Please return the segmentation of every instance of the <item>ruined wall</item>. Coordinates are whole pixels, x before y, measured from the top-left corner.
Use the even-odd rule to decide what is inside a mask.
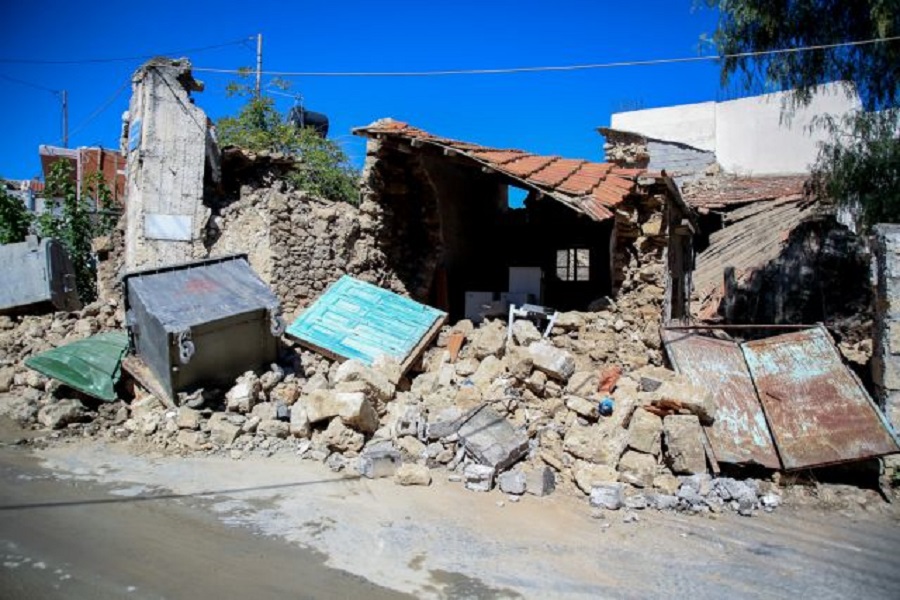
[[[192,103],[190,93],[203,87],[191,77],[189,61],[183,60],[153,59],[137,70],[132,79],[132,94],[125,130],[128,139],[123,140],[127,159],[127,186],[125,252],[125,264],[128,271],[183,262],[204,257],[203,231],[210,212],[204,205],[204,178],[209,132],[208,120],[204,112]]]
[[[879,224],[875,229],[873,252],[876,278],[876,314],[874,332],[874,344],[872,360],[872,375],[879,402],[888,418],[895,428],[900,427],[900,225]]]

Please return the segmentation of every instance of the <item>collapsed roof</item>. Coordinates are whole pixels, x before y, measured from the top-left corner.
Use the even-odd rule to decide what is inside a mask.
[[[522,187],[549,196],[596,221],[603,221],[614,217],[613,210],[631,194],[637,191],[640,177],[652,177],[655,181],[659,176],[642,169],[621,168],[611,163],[600,163],[579,159],[570,159],[557,156],[543,156],[516,149],[495,148],[434,135],[400,121],[382,119],[367,126],[354,129],[354,134],[378,140],[390,140],[408,143],[411,147],[433,147],[447,156],[457,156],[470,161],[474,166],[506,176]]]

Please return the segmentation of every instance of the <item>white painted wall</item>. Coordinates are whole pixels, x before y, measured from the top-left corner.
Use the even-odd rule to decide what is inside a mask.
[[[653,138],[687,144],[700,149],[715,151],[717,161],[726,171],[744,175],[768,175],[807,172],[817,156],[818,143],[827,138],[822,130],[808,131],[814,117],[825,114],[838,115],[861,108],[858,98],[848,98],[838,84],[829,84],[822,87],[809,106],[798,109],[789,123],[781,123],[781,107],[787,93],[783,92],[723,102],[708,102],[612,114],[611,128],[638,133]]]

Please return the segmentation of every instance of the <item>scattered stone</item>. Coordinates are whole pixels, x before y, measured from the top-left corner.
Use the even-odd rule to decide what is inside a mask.
[[[186,448],[193,451],[201,451],[209,448],[209,444],[204,433],[199,431],[195,431],[188,429],[182,429],[177,434],[176,439],[177,443]]]
[[[526,480],[526,492],[533,495],[541,497],[549,495],[555,490],[556,478],[554,472],[551,468],[544,466],[527,469],[524,471]]]
[[[466,466],[463,471],[463,475],[466,488],[473,491],[488,492],[492,489],[495,469],[489,466],[472,463]]]
[[[426,466],[418,464],[409,464],[407,463],[400,466],[396,471],[394,478],[395,484],[407,486],[413,485],[426,486],[431,484],[432,479],[430,469]]]
[[[626,511],[623,517],[623,523],[634,523],[639,521],[638,515],[635,513],[630,511]]]
[[[339,416],[344,423],[362,432],[372,433],[378,429],[378,416],[363,392],[339,392],[331,390],[317,390],[308,396],[303,403],[310,423],[316,423]]]
[[[658,456],[660,453],[663,422],[660,417],[638,407],[633,414],[629,425],[628,442],[628,446],[636,451]]]
[[[623,506],[624,502],[624,487],[622,483],[606,483],[595,486],[591,489],[590,500],[590,505],[596,507],[603,508],[609,510],[617,510]]]
[[[591,426],[574,425],[569,428],[564,439],[563,447],[565,451],[576,457],[595,464],[615,466],[624,447],[624,438],[627,432],[623,430],[620,435],[622,441],[613,436],[605,436],[599,427]]]
[[[389,449],[380,449],[378,450],[367,450],[363,452],[358,461],[358,470],[365,477],[371,479],[388,477],[392,477],[397,471],[401,463],[401,454],[395,450]]]
[[[37,407],[25,398],[18,395],[2,394],[0,397],[0,416],[5,416],[21,424],[26,424],[36,417],[38,411]]]
[[[257,428],[257,433],[264,436],[280,438],[281,439],[287,438],[290,432],[290,427],[288,423],[279,420],[271,419],[262,419]]]
[[[649,504],[646,496],[641,493],[626,496],[625,501],[625,507],[634,510],[642,510],[647,508]]]
[[[210,439],[213,443],[226,447],[231,445],[241,433],[240,426],[232,422],[225,413],[214,413],[209,420],[208,424]]]
[[[653,393],[659,398],[652,403],[664,406],[672,406],[685,409],[697,416],[703,425],[710,425],[714,422],[716,408],[712,393],[706,387],[695,385],[684,375],[677,375],[665,382]]]
[[[511,465],[521,458],[528,450],[528,438],[519,432],[503,417],[492,408],[487,405],[478,410],[462,424],[458,431],[460,443],[465,450],[481,464],[488,466],[494,471],[503,469]]]
[[[699,419],[696,415],[671,415],[664,418],[663,423],[665,438],[667,461],[672,471],[677,474],[706,473],[706,456],[702,437],[704,434],[701,427]]]
[[[512,329],[512,335],[515,343],[522,347],[527,346],[534,342],[538,341],[542,338],[542,334],[532,322],[526,319],[518,319],[513,322]]]
[[[63,399],[54,403],[46,405],[39,410],[37,416],[39,422],[46,427],[52,429],[61,429],[72,423],[78,422],[83,419],[85,415],[85,411],[84,407],[80,401],[76,399]]]
[[[332,451],[344,453],[349,452],[357,453],[363,448],[365,440],[363,434],[347,427],[340,418],[336,418],[331,420],[328,426],[323,433],[322,438],[324,445]]]
[[[406,436],[398,439],[396,442],[396,446],[398,450],[417,461],[426,457],[426,448],[425,444],[414,437],[410,436]]]
[[[500,474],[496,480],[501,491],[507,494],[518,495],[524,494],[526,490],[526,476],[522,471],[516,470],[512,470]]]
[[[334,383],[357,382],[364,384],[367,392],[367,396],[380,403],[387,403],[393,398],[395,391],[395,386],[384,373],[371,368],[356,360],[347,360],[338,367],[334,377]]]
[[[566,397],[566,407],[570,410],[589,420],[596,420],[599,418],[598,403],[594,401],[587,400],[577,396],[571,395]]]
[[[196,430],[200,429],[201,419],[201,415],[199,411],[190,408],[186,406],[181,406],[178,410],[176,416],[176,424],[179,429]]]
[[[535,368],[541,370],[549,376],[557,380],[565,382],[571,377],[575,370],[575,361],[573,355],[567,351],[562,350],[544,342],[537,342],[529,345],[529,352]]]
[[[289,426],[289,431],[292,436],[296,438],[309,438],[311,431],[311,426],[305,406],[298,403],[291,407]]]
[[[506,343],[506,328],[501,321],[492,321],[471,333],[472,338],[471,349],[477,359],[482,360],[488,356],[501,356]]]
[[[462,411],[458,407],[452,406],[441,410],[427,425],[427,436],[429,440],[435,440],[445,438],[450,436],[456,434],[466,418]]]
[[[619,477],[620,481],[642,488],[647,487],[651,487],[657,471],[657,463],[655,458],[651,455],[633,451],[627,451],[621,458],[618,466],[619,470]]]
[[[656,476],[653,481],[653,488],[661,490],[665,494],[674,496],[677,492],[681,485],[681,481],[675,476],[669,473],[665,473]]]
[[[580,490],[586,494],[590,494],[593,488],[598,485],[606,483],[610,483],[618,481],[618,472],[613,468],[607,465],[600,465],[581,460],[577,460],[572,470],[573,478],[576,485]]]
[[[253,371],[248,371],[239,377],[236,383],[225,395],[226,405],[226,410],[243,414],[249,413],[257,401],[262,389],[261,384],[259,379]]]

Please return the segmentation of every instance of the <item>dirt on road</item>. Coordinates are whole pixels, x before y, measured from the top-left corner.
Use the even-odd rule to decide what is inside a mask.
[[[691,596],[697,598],[766,598],[799,595],[820,598],[895,598],[900,585],[900,525],[888,516],[860,513],[854,516],[790,509],[746,519],[729,513],[710,517],[641,512],[637,522],[625,523],[621,512],[590,513],[578,499],[566,496],[528,497],[511,504],[504,495],[469,493],[460,484],[438,480],[428,488],[399,488],[389,480],[369,480],[330,471],[326,466],[286,456],[255,458],[136,456],[124,447],[93,442],[71,442],[51,445],[33,454],[13,445],[0,448],[0,584],[4,598],[103,597],[172,598],[221,597],[394,597],[405,594],[429,598],[564,597],[573,598],[651,598]]]

